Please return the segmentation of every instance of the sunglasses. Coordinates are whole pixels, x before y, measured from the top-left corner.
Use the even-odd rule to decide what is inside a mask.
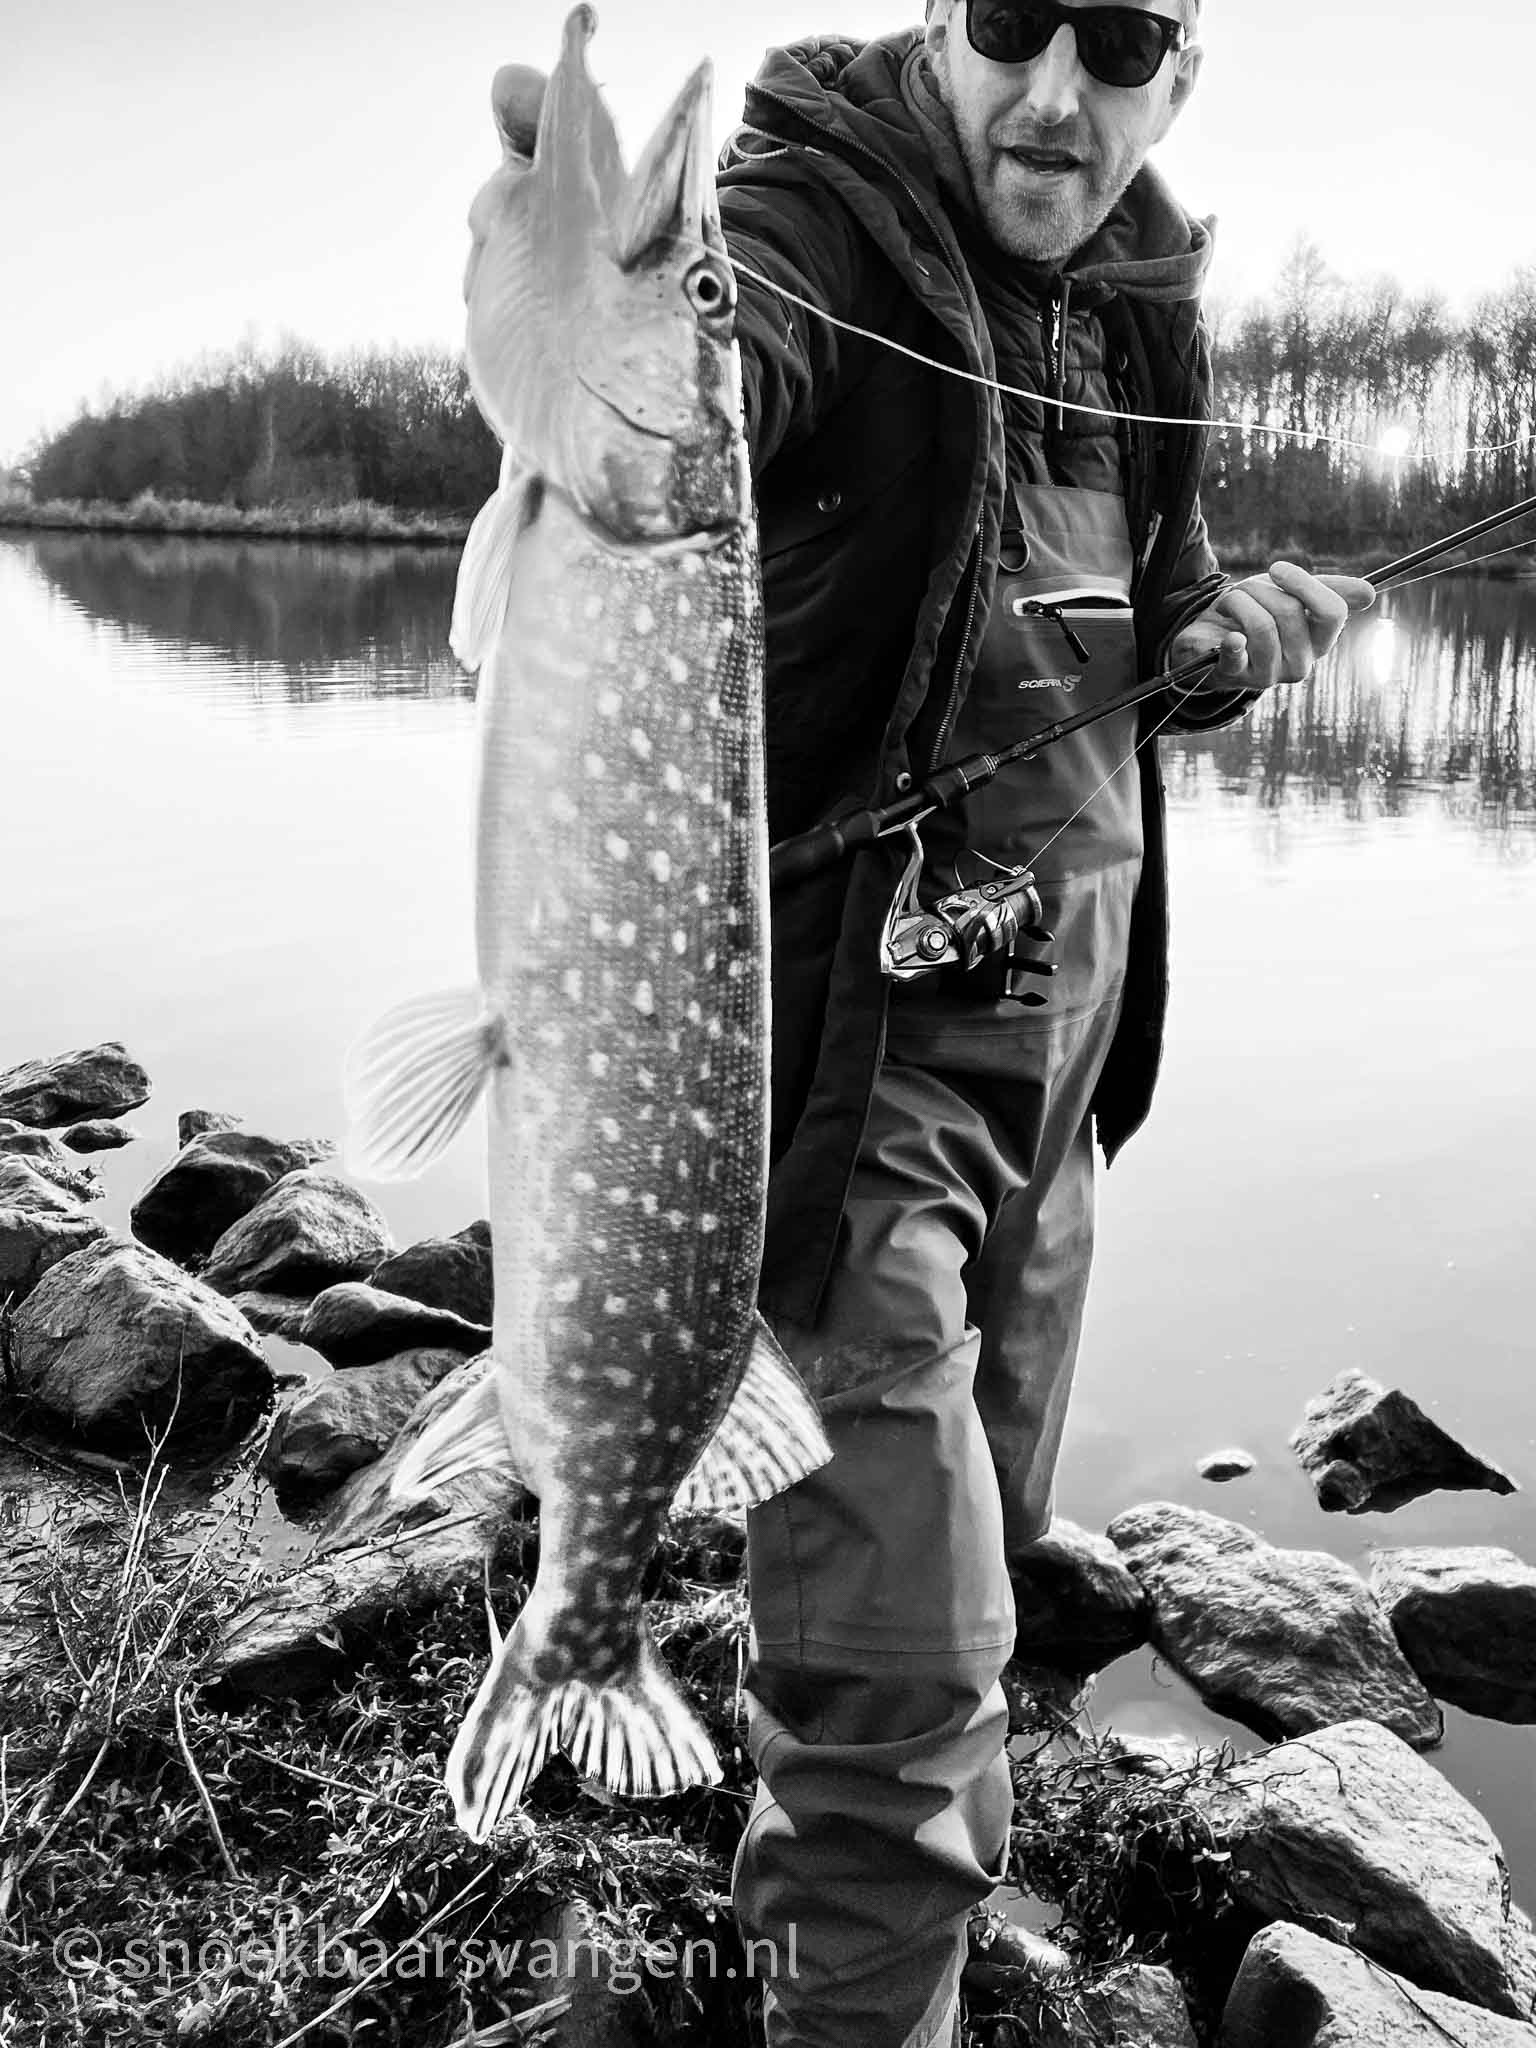
[[[1032,61],[1048,48],[1062,24],[1072,27],[1082,67],[1100,82],[1117,87],[1141,87],[1152,81],[1170,49],[1182,44],[1182,22],[1123,5],[1069,7],[1056,0],[967,0],[966,17],[968,41],[979,56],[1004,65]]]

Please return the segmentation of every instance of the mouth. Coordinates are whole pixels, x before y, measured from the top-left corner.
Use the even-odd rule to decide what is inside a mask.
[[[1036,176],[1049,178],[1066,176],[1083,167],[1083,160],[1070,152],[1023,146],[1007,147],[1004,153],[1012,160]]]

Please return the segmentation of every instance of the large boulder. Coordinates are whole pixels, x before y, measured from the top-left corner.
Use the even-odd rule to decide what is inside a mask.
[[[261,1469],[278,1487],[298,1491],[330,1487],[379,1458],[400,1433],[424,1395],[464,1361],[461,1352],[421,1349],[314,1382],[283,1409],[263,1455]]]
[[[61,1144],[78,1154],[87,1154],[121,1149],[138,1140],[140,1133],[132,1127],[121,1123],[103,1119],[93,1119],[74,1124],[61,1133]]]
[[[1475,1456],[1439,1427],[1406,1393],[1385,1387],[1353,1369],[1341,1373],[1322,1394],[1307,1404],[1302,1422],[1289,1441],[1311,1482],[1325,1512],[1390,1512],[1432,1491],[1481,1489],[1507,1495],[1517,1490],[1515,1482],[1500,1469]]]
[[[1404,1548],[1377,1552],[1371,1559],[1371,1583],[1407,1660],[1433,1695],[1473,1714],[1515,1723],[1536,1723],[1536,1571],[1509,1550],[1467,1546],[1463,1548]]]
[[[110,1041],[91,1049],[61,1055],[49,1060],[30,1061],[0,1074],[0,1117],[37,1127],[59,1126],[97,1117],[117,1117],[147,1102],[152,1089],[146,1071],[128,1055],[121,1042]]]
[[[37,1283],[14,1318],[10,1351],[18,1388],[78,1434],[109,1447],[143,1448],[147,1433],[160,1434],[174,1421],[177,1433],[232,1443],[248,1429],[273,1395],[271,1375],[255,1332],[229,1304],[169,1262],[128,1241],[106,1238],[57,1262]]]
[[[74,1132],[67,1131],[59,1138],[44,1130],[16,1127],[13,1133],[0,1134],[0,1168],[7,1159],[23,1161],[32,1171],[52,1180],[78,1201],[91,1201],[103,1196],[104,1187],[100,1176],[94,1168],[83,1164],[68,1144]],[[103,1129],[119,1130],[118,1124],[104,1124]]]
[[[65,1165],[60,1169],[48,1158],[29,1158],[0,1147],[0,1207],[40,1210],[57,1214],[78,1213],[80,1201],[93,1199],[103,1191],[95,1174]],[[60,1170],[76,1185],[68,1187],[59,1177]]]
[[[1374,1721],[1354,1720],[1243,1759],[1218,1776],[1186,1785],[1184,1796],[1200,1811],[1231,1860],[1227,1872],[1236,1901],[1260,1918],[1328,1924],[1373,1960],[1423,1986],[1514,2017],[1529,2019],[1527,1934],[1510,1916],[1507,1873],[1499,1842],[1483,1818],[1434,1767]]]
[[[493,1311],[493,1266],[489,1223],[480,1219],[450,1238],[432,1238],[420,1241],[393,1255],[369,1276],[373,1287],[457,1314],[472,1324],[490,1325]]]
[[[341,1281],[362,1277],[376,1267],[392,1248],[387,1223],[376,1207],[357,1189],[337,1175],[312,1166],[286,1174],[214,1246],[201,1277],[224,1295],[248,1291],[311,1296]]]
[[[421,1347],[448,1348],[463,1356],[478,1354],[490,1345],[490,1327],[472,1323],[449,1311],[432,1307],[361,1282],[346,1282],[327,1289],[310,1304],[298,1338],[337,1367],[366,1366]]]
[[[1386,1971],[1353,1949],[1291,1924],[1278,1921],[1263,1929],[1249,1945],[1223,2012],[1219,2048],[1447,2048],[1536,2048],[1536,2026],[1430,1990]]]
[[[1241,1524],[1175,1503],[1153,1503],[1122,1513],[1106,1531],[1152,1600],[1152,1643],[1195,1688],[1210,1707],[1270,1738],[1321,1728],[1340,1720],[1369,1716],[1420,1748],[1434,1747],[1443,1735],[1443,1715],[1401,1653],[1385,1616],[1358,1575],[1330,1554],[1278,1549]]]
[[[177,1120],[177,1147],[185,1147],[195,1136],[223,1132],[238,1128],[244,1120],[236,1114],[195,1108],[179,1112]]]
[[[317,1164],[333,1155],[335,1146],[323,1141],[280,1141],[257,1133],[213,1131],[193,1138],[147,1184],[132,1207],[132,1233],[156,1252],[182,1262],[206,1256],[223,1235],[287,1174]]]
[[[0,1305],[22,1301],[53,1265],[109,1235],[106,1225],[70,1205],[63,1210],[0,1207]]]
[[[1097,1671],[1148,1641],[1152,1616],[1147,1593],[1107,1537],[1086,1531],[1064,1518],[1055,1517],[1047,1533],[1009,1560],[1017,1616],[1014,1657],[1026,1666],[1040,1666],[1082,1676]]]

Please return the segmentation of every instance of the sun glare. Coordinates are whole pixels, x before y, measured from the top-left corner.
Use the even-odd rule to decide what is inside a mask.
[[[1396,460],[1407,455],[1412,445],[1413,436],[1410,429],[1401,425],[1396,425],[1383,430],[1378,443],[1378,451],[1384,458]]]

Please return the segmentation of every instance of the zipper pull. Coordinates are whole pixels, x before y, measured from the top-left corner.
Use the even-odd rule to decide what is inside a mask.
[[[1072,652],[1080,660],[1086,663],[1091,660],[1090,650],[1070,624],[1061,606],[1030,599],[1015,600],[1013,608],[1016,615],[1031,615],[1047,618],[1057,625],[1063,633]]]

